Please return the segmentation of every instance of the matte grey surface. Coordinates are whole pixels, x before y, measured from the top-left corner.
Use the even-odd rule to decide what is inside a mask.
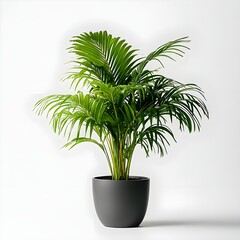
[[[108,176],[99,177],[93,178],[92,182],[94,203],[97,214],[99,218],[103,225],[110,227],[135,227],[139,226],[143,219],[145,215],[148,203],[150,179],[145,177],[132,177],[128,180],[110,180]]]

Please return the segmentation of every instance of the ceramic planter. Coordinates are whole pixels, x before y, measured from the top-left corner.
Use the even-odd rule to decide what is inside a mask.
[[[98,217],[104,226],[111,227],[135,227],[139,226],[143,219],[145,215],[148,203],[150,178],[145,177],[133,176],[128,179],[130,180],[111,180],[111,176],[103,176],[99,177],[92,178],[93,196],[95,207]]]

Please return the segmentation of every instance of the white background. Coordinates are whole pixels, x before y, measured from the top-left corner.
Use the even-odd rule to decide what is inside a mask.
[[[26,1],[0,0],[0,7],[0,236],[0,240],[25,239],[188,239],[240,239],[240,106],[240,1],[181,0],[137,1],[118,0],[114,1],[95,0],[85,1]],[[107,164],[101,152],[93,146],[85,144],[70,151],[60,149],[66,140],[54,134],[45,117],[37,117],[32,111],[34,103],[42,97],[54,93],[69,93],[69,83],[58,81],[68,69],[67,61],[71,59],[66,49],[72,36],[83,32],[105,30],[116,36],[121,36],[136,48],[141,49],[140,54],[146,54],[167,41],[184,36],[191,36],[190,51],[176,62],[165,61],[165,68],[161,73],[182,82],[192,82],[200,85],[205,92],[211,119],[203,119],[201,132],[191,134],[176,132],[178,143],[173,143],[167,156],[160,158],[153,154],[147,160],[143,152],[139,147],[135,153],[131,170],[133,175],[143,175],[151,178],[151,189],[148,211],[142,226],[136,229],[114,229],[104,228],[97,219],[92,201],[91,180],[92,176],[108,174]]]

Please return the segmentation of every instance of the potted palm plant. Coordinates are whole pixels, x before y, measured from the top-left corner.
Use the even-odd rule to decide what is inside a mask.
[[[69,52],[76,56],[73,62],[73,66],[64,79],[71,81],[71,86],[77,92],[73,94],[57,94],[44,97],[35,104],[36,114],[41,115],[46,112],[54,131],[67,137],[68,141],[65,146],[70,149],[81,143],[87,142],[95,144],[104,152],[111,175],[92,178],[94,203],[98,217],[105,226],[116,227],[129,227],[138,226],[143,219],[147,208],[149,189],[149,178],[138,176],[130,176],[131,163],[135,147],[140,144],[148,157],[150,152],[154,150],[163,156],[169,143],[169,138],[175,139],[169,124],[175,119],[179,124],[180,130],[186,129],[190,132],[200,129],[200,120],[203,115],[208,116],[208,111],[205,104],[203,91],[196,84],[184,84],[159,74],[158,69],[150,70],[146,67],[152,61],[158,61],[159,67],[163,67],[162,58],[168,58],[174,60],[174,56],[183,56],[184,50],[189,49],[186,45],[189,41],[188,37],[180,38],[162,45],[145,57],[137,57],[137,51],[124,40],[118,37],[114,37],[105,31],[84,33],[72,38]],[[80,90],[83,86],[87,89],[86,93]]]

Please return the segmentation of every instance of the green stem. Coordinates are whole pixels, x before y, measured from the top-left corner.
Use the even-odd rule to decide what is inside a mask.
[[[120,178],[125,179],[125,161],[123,153],[123,140],[121,139],[119,139],[119,143],[118,154],[119,165],[121,166],[119,166],[121,173],[120,171],[121,175],[120,173]]]
[[[127,160],[126,173],[126,180],[129,178],[130,168],[133,155],[134,150],[136,146],[137,141],[136,140],[134,137],[133,142],[130,141],[131,143],[129,147],[128,146],[129,152]]]
[[[107,149],[103,141],[102,140],[103,150],[107,160],[110,171],[112,176],[113,176],[113,167],[111,163],[109,155],[107,151]]]

